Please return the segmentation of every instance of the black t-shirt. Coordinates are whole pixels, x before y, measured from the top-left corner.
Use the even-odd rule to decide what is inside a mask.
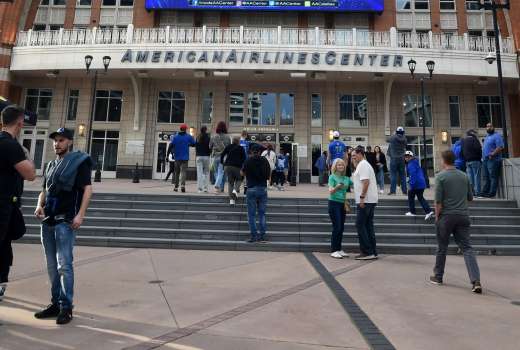
[[[23,179],[14,166],[18,163],[27,159],[21,145],[9,133],[2,131],[0,134],[0,199],[8,199],[14,196],[21,196],[23,191]]]
[[[246,176],[248,188],[261,187],[266,187],[269,177],[271,173],[271,169],[269,163],[265,157],[258,156],[249,157],[244,164],[243,169]]]
[[[62,191],[57,194],[57,206],[55,214],[58,215],[65,215],[65,220],[71,221],[78,212],[80,208],[85,186],[91,185],[91,167],[89,162],[84,161],[78,168],[74,185],[72,191]],[[43,184],[43,190],[46,191],[47,177],[46,175]]]

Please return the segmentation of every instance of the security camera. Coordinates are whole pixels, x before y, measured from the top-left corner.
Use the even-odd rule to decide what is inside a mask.
[[[496,55],[495,52],[489,52],[487,56],[486,55],[485,59],[489,64],[493,64],[494,63],[496,59]]]

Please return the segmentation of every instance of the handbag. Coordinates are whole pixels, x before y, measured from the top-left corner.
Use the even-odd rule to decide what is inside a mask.
[[[352,211],[352,209],[348,199],[345,199],[344,206],[346,214],[350,214]]]

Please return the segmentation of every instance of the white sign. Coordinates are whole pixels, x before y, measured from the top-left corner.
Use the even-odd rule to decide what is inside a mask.
[[[307,158],[307,145],[298,145],[297,151],[299,159],[300,158]]]
[[[126,155],[132,155],[139,156],[144,155],[144,140],[134,140],[130,141],[126,141],[126,147],[125,151]]]

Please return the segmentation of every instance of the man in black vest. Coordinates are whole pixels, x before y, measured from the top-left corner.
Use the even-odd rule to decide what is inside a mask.
[[[23,180],[33,181],[35,178],[35,168],[33,162],[27,159],[27,155],[23,148],[15,138],[20,134],[24,124],[24,114],[23,110],[16,106],[12,105],[4,108],[1,114],[2,131],[0,133],[0,300],[2,300],[7,287],[8,277],[13,260],[13,255],[11,241],[21,237],[25,232],[25,225],[22,214],[20,210],[21,204],[20,200],[23,190]]]
[[[41,237],[46,259],[48,273],[51,285],[51,304],[34,315],[38,319],[57,317],[56,324],[68,324],[72,319],[74,277],[73,266],[73,250],[75,238],[75,230],[79,229],[82,224],[92,194],[91,177],[92,162],[89,156],[82,152],[69,152],[72,146],[73,134],[71,130],[65,128],[61,128],[51,134],[50,138],[54,140],[54,148],[57,158],[48,164],[44,176],[43,189],[40,194],[35,212],[35,216],[42,221],[41,230]]]

